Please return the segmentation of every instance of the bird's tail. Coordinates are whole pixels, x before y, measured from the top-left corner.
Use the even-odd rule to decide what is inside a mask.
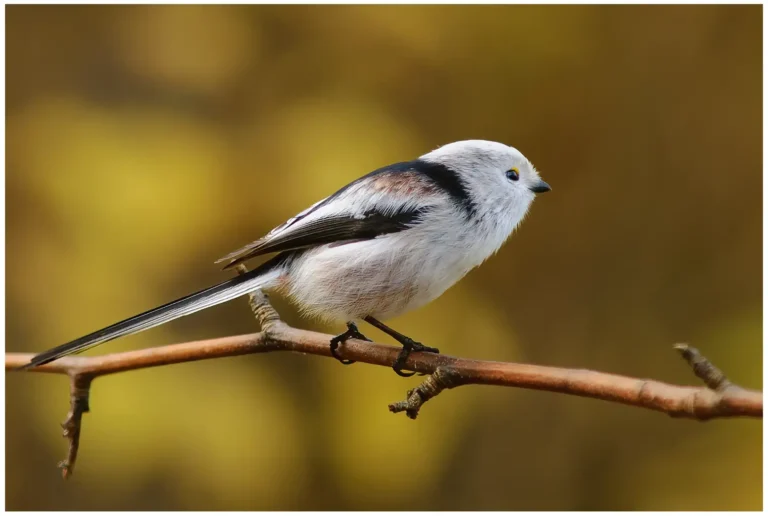
[[[127,335],[137,333],[176,319],[231,300],[258,289],[269,286],[281,274],[284,257],[279,255],[254,270],[214,286],[137,315],[34,356],[29,363],[20,368],[26,369],[47,363],[67,355],[77,353],[111,340]]]

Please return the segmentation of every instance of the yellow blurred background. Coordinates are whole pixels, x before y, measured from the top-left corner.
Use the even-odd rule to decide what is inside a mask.
[[[430,306],[390,322],[399,330],[452,355],[594,369],[685,384],[698,382],[671,348],[681,340],[697,346],[736,382],[762,388],[761,249],[761,6],[11,6],[6,8],[7,351],[40,351],[227,278],[212,262],[364,173],[460,139],[490,139],[513,145],[529,157],[552,186],[502,251]],[[67,450],[58,425],[68,410],[67,380],[53,375],[9,374],[6,379],[6,492],[8,509],[499,509],[760,509],[762,505],[762,421],[734,420],[697,423],[635,408],[555,394],[476,386],[449,391],[427,404],[416,422],[386,410],[420,379],[401,380],[388,369],[305,356],[278,353],[185,364],[117,375],[95,381],[74,478],[63,483],[55,466]],[[255,323],[243,299],[95,349],[96,354],[255,331]],[[299,317],[291,306],[275,301],[290,324],[339,333]],[[366,326],[368,336],[387,343],[389,338]]]

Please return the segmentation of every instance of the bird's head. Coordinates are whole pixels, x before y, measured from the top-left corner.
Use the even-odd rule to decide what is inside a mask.
[[[443,165],[455,172],[463,184],[481,216],[490,215],[503,218],[506,213],[516,226],[523,217],[537,194],[551,191],[550,186],[540,178],[538,172],[529,160],[515,148],[496,142],[480,140],[466,140],[447,144],[421,157],[422,160]]]

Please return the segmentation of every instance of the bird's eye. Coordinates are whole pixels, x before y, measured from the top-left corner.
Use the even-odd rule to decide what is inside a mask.
[[[513,168],[507,171],[506,172],[506,177],[511,180],[514,181],[518,181],[519,179],[519,172],[517,168]]]

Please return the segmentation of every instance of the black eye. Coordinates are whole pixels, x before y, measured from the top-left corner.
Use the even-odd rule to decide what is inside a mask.
[[[519,173],[517,168],[513,168],[507,171],[506,172],[506,177],[511,180],[514,181],[518,181],[519,179]]]

